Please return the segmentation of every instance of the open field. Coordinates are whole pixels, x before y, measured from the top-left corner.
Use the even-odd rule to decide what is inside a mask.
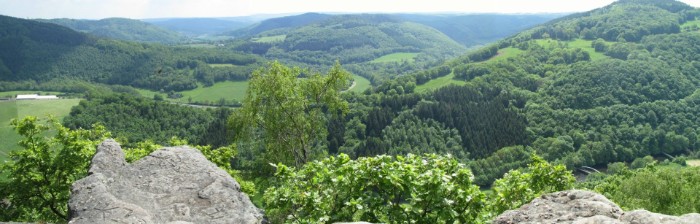
[[[391,54],[385,55],[381,57],[375,59],[369,62],[376,63],[397,62],[405,61],[412,62],[413,62],[414,58],[420,53],[393,53]]]
[[[696,159],[694,160],[687,160],[686,163],[689,167],[690,166],[700,167],[700,159]]]
[[[41,91],[6,91],[4,92],[0,92],[0,98],[13,98],[17,95],[22,94],[31,94],[50,95],[57,95],[62,94],[61,92],[57,92]]]
[[[174,102],[183,103],[187,103],[191,97],[192,102],[216,102],[222,98],[231,101],[231,100],[242,101],[245,96],[246,91],[248,86],[248,81],[228,81],[216,83],[212,86],[208,87],[199,87],[193,90],[185,91],[181,92],[183,95],[183,97],[178,99],[172,100]]]
[[[458,80],[454,79],[454,75],[455,74],[452,73],[448,74],[448,75],[431,80],[426,83],[417,86],[415,90],[415,92],[425,92],[425,91],[437,89],[441,87],[446,86],[450,84],[462,85],[466,83],[466,82],[462,80]]]
[[[252,41],[258,43],[266,43],[281,42],[285,40],[286,39],[286,35],[276,35],[274,36],[269,36],[254,38],[252,38]]]
[[[694,31],[698,30],[699,27],[700,29],[700,20],[691,20],[693,21],[688,21],[682,24],[681,25],[681,30],[685,32],[687,32],[687,30]]]
[[[17,142],[21,137],[17,134],[16,134],[10,125],[10,120],[17,118],[22,118],[28,116],[46,117],[48,115],[52,115],[58,119],[62,119],[70,113],[71,108],[79,103],[80,99],[60,99],[56,100],[32,100],[8,101],[0,102],[0,161],[5,161],[8,152],[18,149]]]
[[[600,52],[596,52],[594,48],[592,46],[592,42],[594,42],[590,40],[576,39],[577,40],[570,41],[566,41],[563,43],[567,43],[569,48],[580,48],[584,51],[588,52],[590,56],[591,60],[597,60],[608,57],[609,56],[607,56]],[[537,39],[536,43],[542,46],[546,47],[559,41],[548,39]],[[609,45],[613,43],[611,42],[605,42]]]
[[[353,77],[355,84],[349,91],[361,93],[362,92],[369,88],[370,88],[371,82],[367,79],[361,76],[357,75],[353,75]]]
[[[484,62],[484,63],[489,62],[493,62],[506,60],[509,58],[515,57],[525,51],[522,50],[517,48],[511,47],[506,47],[508,48],[499,49],[497,55],[485,61]]]
[[[214,68],[219,67],[235,67],[235,65],[231,64],[208,64],[209,66]]]

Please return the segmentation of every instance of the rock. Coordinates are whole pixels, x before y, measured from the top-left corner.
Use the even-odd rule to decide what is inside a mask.
[[[542,195],[542,196],[515,210],[510,210],[505,212],[494,219],[493,223],[498,224],[525,223],[561,223],[584,224],[667,224],[675,223],[684,224],[695,224],[700,223],[700,214],[694,213],[688,214],[681,216],[672,216],[654,213],[644,210],[638,210],[625,212],[618,206],[603,196],[594,192],[578,190],[569,190]]]
[[[105,140],[98,148],[89,170],[89,175],[73,184],[69,203],[70,223],[221,223],[260,223],[264,220],[262,212],[252,204],[247,195],[241,192],[240,186],[232,177],[209,161],[197,150],[185,146],[165,148],[152,153],[148,156],[132,164],[126,163],[123,152],[119,144],[112,140]]]

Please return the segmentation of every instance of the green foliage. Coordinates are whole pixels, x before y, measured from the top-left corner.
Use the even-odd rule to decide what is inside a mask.
[[[526,173],[515,170],[510,172],[495,183],[491,194],[483,194],[473,182],[473,176],[467,167],[448,156],[439,156],[434,154],[398,156],[392,157],[384,155],[375,157],[365,157],[352,160],[345,153],[338,156],[308,163],[301,169],[290,168],[281,164],[277,166],[277,176],[281,185],[267,189],[264,196],[266,210],[273,223],[330,223],[342,221],[360,221],[394,223],[482,223],[509,209],[514,209],[542,194],[571,188],[574,181],[574,176],[561,165],[551,165],[539,157],[533,156]]]
[[[89,128],[91,124],[101,123],[127,146],[133,143],[149,140],[159,144],[166,144],[174,135],[198,145],[212,145],[216,147],[228,145],[232,138],[226,128],[226,120],[232,111],[224,108],[207,110],[185,106],[179,106],[163,101],[152,100],[140,97],[124,94],[109,94],[87,98],[72,109],[70,115],[64,119],[64,125],[72,129]]]
[[[265,202],[267,213],[273,222],[312,223],[331,223],[341,221],[360,221],[394,223],[408,222],[427,223],[472,223],[478,220],[481,211],[485,205],[483,201],[484,196],[471,181],[473,177],[471,173],[465,166],[450,158],[431,154],[423,156],[407,155],[394,158],[387,156],[370,157],[352,160],[346,155],[341,155],[310,163],[297,171],[281,164],[277,166],[277,175],[282,185],[267,190],[265,194]]]
[[[527,169],[530,173],[523,173],[517,170],[513,170],[505,174],[503,178],[495,181],[492,187],[493,195],[490,211],[499,214],[509,209],[517,208],[524,204],[528,203],[533,199],[544,193],[553,192],[570,189],[575,181],[574,175],[562,165],[551,165],[539,156],[533,155],[532,160],[533,162],[529,164]]]
[[[267,68],[259,70],[253,73],[243,106],[232,115],[230,122],[239,138],[245,141],[252,142],[252,137],[261,132],[260,138],[265,149],[264,157],[271,161],[299,167],[316,156],[312,154],[312,150],[325,135],[326,112],[333,114],[338,112],[342,113],[347,110],[347,102],[340,98],[340,91],[346,88],[350,78],[350,74],[340,68],[338,63],[324,76],[318,73],[306,74],[306,78],[299,78],[302,72],[300,69],[287,67],[277,62],[269,63]]]
[[[0,191],[10,203],[10,207],[3,211],[1,218],[16,221],[36,221],[63,222],[68,219],[67,206],[71,186],[73,182],[87,175],[89,161],[94,154],[96,145],[110,135],[104,127],[96,125],[90,130],[70,130],[62,126],[54,119],[40,120],[35,117],[26,117],[21,120],[13,120],[12,124],[16,131],[24,137],[19,143],[24,149],[10,153],[11,160],[0,166],[0,175],[7,175],[8,179],[0,183]]]
[[[0,69],[1,87],[9,82],[39,82],[45,85],[52,82],[61,83],[63,88],[70,88],[70,82],[76,81],[126,85],[156,90],[175,91],[197,88],[197,81],[207,82],[245,79],[249,65],[253,65],[260,59],[254,56],[218,48],[206,49],[202,48],[172,47],[156,44],[148,44],[95,38],[58,25],[34,21],[2,16],[0,22],[3,28],[0,39]],[[227,63],[241,66],[241,68],[225,68],[209,69],[206,63]],[[17,90],[22,88],[5,88],[5,90]]]
[[[700,198],[697,193],[700,191],[700,169],[696,167],[662,166],[646,166],[648,167],[632,171],[622,172],[617,175],[608,176],[602,184],[595,187],[595,190],[603,194],[626,210],[640,209],[644,209],[655,212],[672,215],[679,215],[689,213],[697,213],[700,209]]]

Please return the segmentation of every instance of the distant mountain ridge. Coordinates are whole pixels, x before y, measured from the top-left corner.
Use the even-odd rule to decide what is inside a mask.
[[[282,30],[287,30],[307,25],[314,23],[319,22],[332,17],[333,16],[328,14],[314,13],[304,13],[304,14],[274,18],[268,19],[244,28],[225,33],[222,34],[224,35],[236,37],[248,37],[260,34],[261,33],[273,30],[281,29]]]
[[[431,27],[443,33],[457,42],[467,47],[478,45],[487,44],[514,34],[521,31],[562,16],[562,14],[526,14],[522,15],[500,14],[338,14],[304,13],[304,14],[268,19],[245,28],[221,34],[236,37],[250,37],[262,35],[278,35],[300,27],[318,23],[337,23],[344,17],[350,16],[371,17],[388,22],[413,22]]]
[[[180,34],[142,21],[124,18],[109,18],[98,20],[87,20],[67,19],[62,19],[37,20],[44,22],[52,23],[71,28],[71,29],[100,37],[110,38],[114,39],[130,41],[168,43],[177,43],[186,40]]]
[[[225,32],[242,28],[255,23],[255,20],[251,19],[237,19],[215,18],[172,18],[170,19],[145,19],[143,21],[168,30],[174,31],[183,35],[190,36],[217,35]]]

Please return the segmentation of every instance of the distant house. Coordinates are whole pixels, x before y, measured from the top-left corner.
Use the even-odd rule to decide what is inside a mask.
[[[38,100],[53,99],[57,99],[59,98],[55,95],[41,95],[41,96],[37,94],[28,94],[24,95],[17,95],[16,98],[18,100]]]

